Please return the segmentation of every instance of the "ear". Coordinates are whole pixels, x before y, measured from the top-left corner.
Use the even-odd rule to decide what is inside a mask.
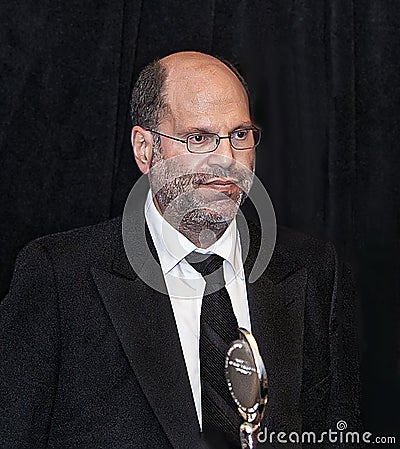
[[[136,125],[132,128],[131,137],[131,142],[135,159],[139,169],[143,174],[147,174],[149,171],[152,157],[153,139],[151,132],[148,131],[141,127]]]

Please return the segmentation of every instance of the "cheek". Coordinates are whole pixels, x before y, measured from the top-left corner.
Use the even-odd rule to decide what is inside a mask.
[[[177,143],[173,142],[168,141],[170,142],[164,142],[162,146],[162,154],[164,159],[168,159],[179,155],[183,155],[187,153],[186,146],[184,143],[176,142]]]
[[[239,163],[243,165],[252,171],[254,170],[255,162],[255,151],[253,150],[248,151],[244,150],[244,151],[237,152],[235,156],[235,160]]]

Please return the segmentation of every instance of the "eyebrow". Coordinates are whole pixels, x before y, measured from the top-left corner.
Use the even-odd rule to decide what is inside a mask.
[[[210,128],[206,127],[190,127],[185,130],[186,131],[178,132],[177,135],[179,136],[183,136],[188,135],[194,133],[210,133],[217,134],[215,131]],[[247,121],[241,123],[235,127],[230,131],[230,133],[235,131],[235,130],[254,126],[254,125],[251,121]]]

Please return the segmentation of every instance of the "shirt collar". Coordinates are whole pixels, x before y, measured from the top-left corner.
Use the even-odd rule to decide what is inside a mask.
[[[155,247],[157,252],[164,275],[170,271],[189,254],[194,251],[204,254],[216,254],[228,261],[234,271],[242,278],[244,277],[239,233],[237,228],[236,219],[232,220],[228,227],[222,235],[214,244],[207,248],[200,248],[178,231],[164,219],[157,209],[153,201],[151,191],[149,191],[147,197],[145,205],[145,218]]]

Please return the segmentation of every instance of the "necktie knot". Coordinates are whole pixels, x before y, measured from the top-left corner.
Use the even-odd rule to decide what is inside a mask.
[[[203,254],[192,252],[186,258],[187,262],[197,271],[204,277],[209,275],[213,273],[222,267],[223,261],[224,260],[222,257],[215,254]]]

